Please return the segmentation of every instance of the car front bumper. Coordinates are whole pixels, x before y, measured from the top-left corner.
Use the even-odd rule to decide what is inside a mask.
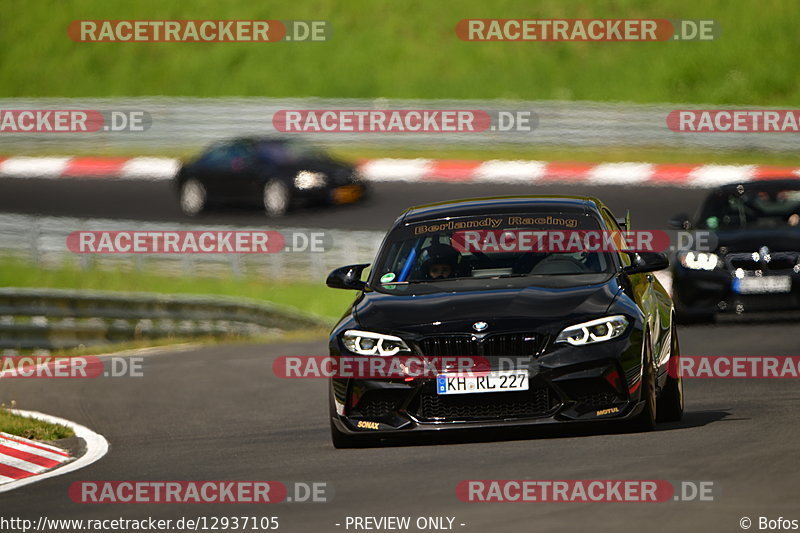
[[[624,420],[635,416],[642,410],[641,395],[642,355],[641,334],[637,331],[634,335],[592,346],[577,347],[562,345],[522,363],[529,376],[529,390],[442,395],[437,394],[435,377],[395,379],[331,379],[331,419],[339,432],[350,435],[366,434],[399,434],[453,429],[508,428],[554,424]],[[497,370],[496,361],[492,360],[492,370]]]

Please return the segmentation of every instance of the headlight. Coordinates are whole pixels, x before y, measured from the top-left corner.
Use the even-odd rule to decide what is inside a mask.
[[[687,251],[678,254],[678,259],[681,265],[688,269],[697,270],[713,270],[719,266],[720,262],[719,258],[715,253]]]
[[[567,327],[558,335],[555,341],[556,343],[563,342],[576,346],[605,341],[618,337],[623,334],[629,323],[628,319],[624,316],[620,315],[615,315]]]
[[[368,355],[391,356],[403,352],[410,352],[410,350],[404,341],[399,337],[371,332],[355,330],[347,330],[344,334],[342,339],[345,346],[350,352],[360,355]]]
[[[294,184],[297,189],[303,190],[322,187],[326,185],[326,177],[324,173],[319,172],[305,171],[299,171],[294,180]]]

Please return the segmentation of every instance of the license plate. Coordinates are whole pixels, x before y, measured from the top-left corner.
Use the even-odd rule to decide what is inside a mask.
[[[733,283],[733,291],[740,294],[787,293],[791,291],[791,278],[788,276],[767,276],[763,277],[748,277],[735,279]]]
[[[496,371],[494,372],[484,372],[468,374],[441,374],[437,376],[437,393],[440,395],[482,393],[516,391],[524,391],[529,390],[529,379],[527,371]]]
[[[335,204],[340,204],[352,203],[359,200],[362,195],[362,188],[357,185],[350,185],[346,186],[342,186],[337,188],[332,191],[332,196]]]

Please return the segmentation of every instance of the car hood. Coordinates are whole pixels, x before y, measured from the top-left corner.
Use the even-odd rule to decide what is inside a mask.
[[[800,251],[800,229],[786,229],[780,228],[767,230],[761,229],[753,230],[719,231],[716,234],[718,241],[718,247],[725,247],[729,253],[748,252],[758,251],[763,245],[774,251]]]
[[[368,292],[355,304],[354,315],[360,327],[377,331],[425,334],[446,333],[475,333],[472,327],[475,322],[488,322],[487,334],[503,331],[535,330],[551,326],[556,327],[605,314],[620,290],[615,276],[602,283],[562,288],[531,286],[519,288],[456,292],[437,292],[432,294],[412,295],[387,294],[373,291]]]

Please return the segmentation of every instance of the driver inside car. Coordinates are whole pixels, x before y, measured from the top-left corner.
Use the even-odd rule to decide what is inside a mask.
[[[429,265],[427,274],[429,279],[434,279],[449,278],[453,276],[453,270],[451,265],[444,263],[434,263]]]
[[[459,254],[455,249],[450,246],[442,244],[435,244],[425,249],[423,254],[428,256],[422,264],[420,270],[424,277],[428,280],[446,279],[455,277]]]

